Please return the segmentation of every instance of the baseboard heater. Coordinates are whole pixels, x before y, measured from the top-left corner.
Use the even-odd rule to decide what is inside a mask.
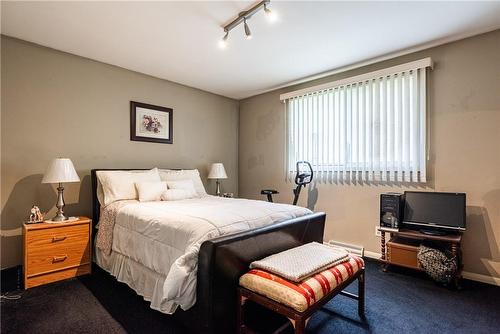
[[[333,240],[329,240],[331,241],[325,242],[326,243],[333,246],[340,247],[345,249],[351,253],[362,257],[364,256],[364,247],[362,246],[345,243]]]

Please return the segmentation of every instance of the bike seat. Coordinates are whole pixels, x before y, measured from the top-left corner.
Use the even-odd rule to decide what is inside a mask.
[[[261,190],[261,194],[263,195],[274,194],[278,194],[280,193],[276,190],[268,189],[263,189],[265,190]]]

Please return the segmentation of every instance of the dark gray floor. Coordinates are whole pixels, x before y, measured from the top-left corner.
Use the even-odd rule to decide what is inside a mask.
[[[367,261],[366,288],[367,301],[366,308],[366,321],[361,321],[357,314],[356,302],[341,296],[337,297],[322,310],[312,317],[308,325],[308,333],[500,333],[500,287],[465,281],[463,291],[453,291],[439,286],[424,277],[411,275],[399,270],[383,273],[375,262]],[[95,270],[91,276],[71,280],[31,289],[22,293],[22,299],[15,301],[1,301],[1,333],[186,333],[171,317],[150,309],[145,301],[125,285],[118,282],[101,270]]]

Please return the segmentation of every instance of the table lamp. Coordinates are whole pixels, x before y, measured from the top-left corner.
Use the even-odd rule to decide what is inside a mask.
[[[221,196],[220,185],[220,179],[227,179],[227,175],[224,167],[222,163],[213,163],[211,166],[210,173],[209,171],[208,179],[216,179],[216,194],[217,196]]]
[[[41,183],[58,183],[58,197],[56,205],[57,209],[58,209],[56,215],[51,220],[61,222],[69,219],[64,214],[63,209],[65,205],[63,194],[64,188],[62,183],[69,182],[78,182],[80,181],[79,177],[76,172],[73,164],[71,160],[67,158],[57,158],[52,161],[44,175]]]

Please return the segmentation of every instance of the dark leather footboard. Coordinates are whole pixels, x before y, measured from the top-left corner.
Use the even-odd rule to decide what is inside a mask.
[[[186,311],[177,310],[174,316],[182,322],[192,333],[236,333],[236,309],[238,280],[241,275],[248,270],[249,264],[253,261],[296,246],[313,241],[322,242],[326,215],[322,213],[315,213],[309,215],[265,227],[206,241],[202,244],[199,255],[197,289],[197,301],[194,307]]]

